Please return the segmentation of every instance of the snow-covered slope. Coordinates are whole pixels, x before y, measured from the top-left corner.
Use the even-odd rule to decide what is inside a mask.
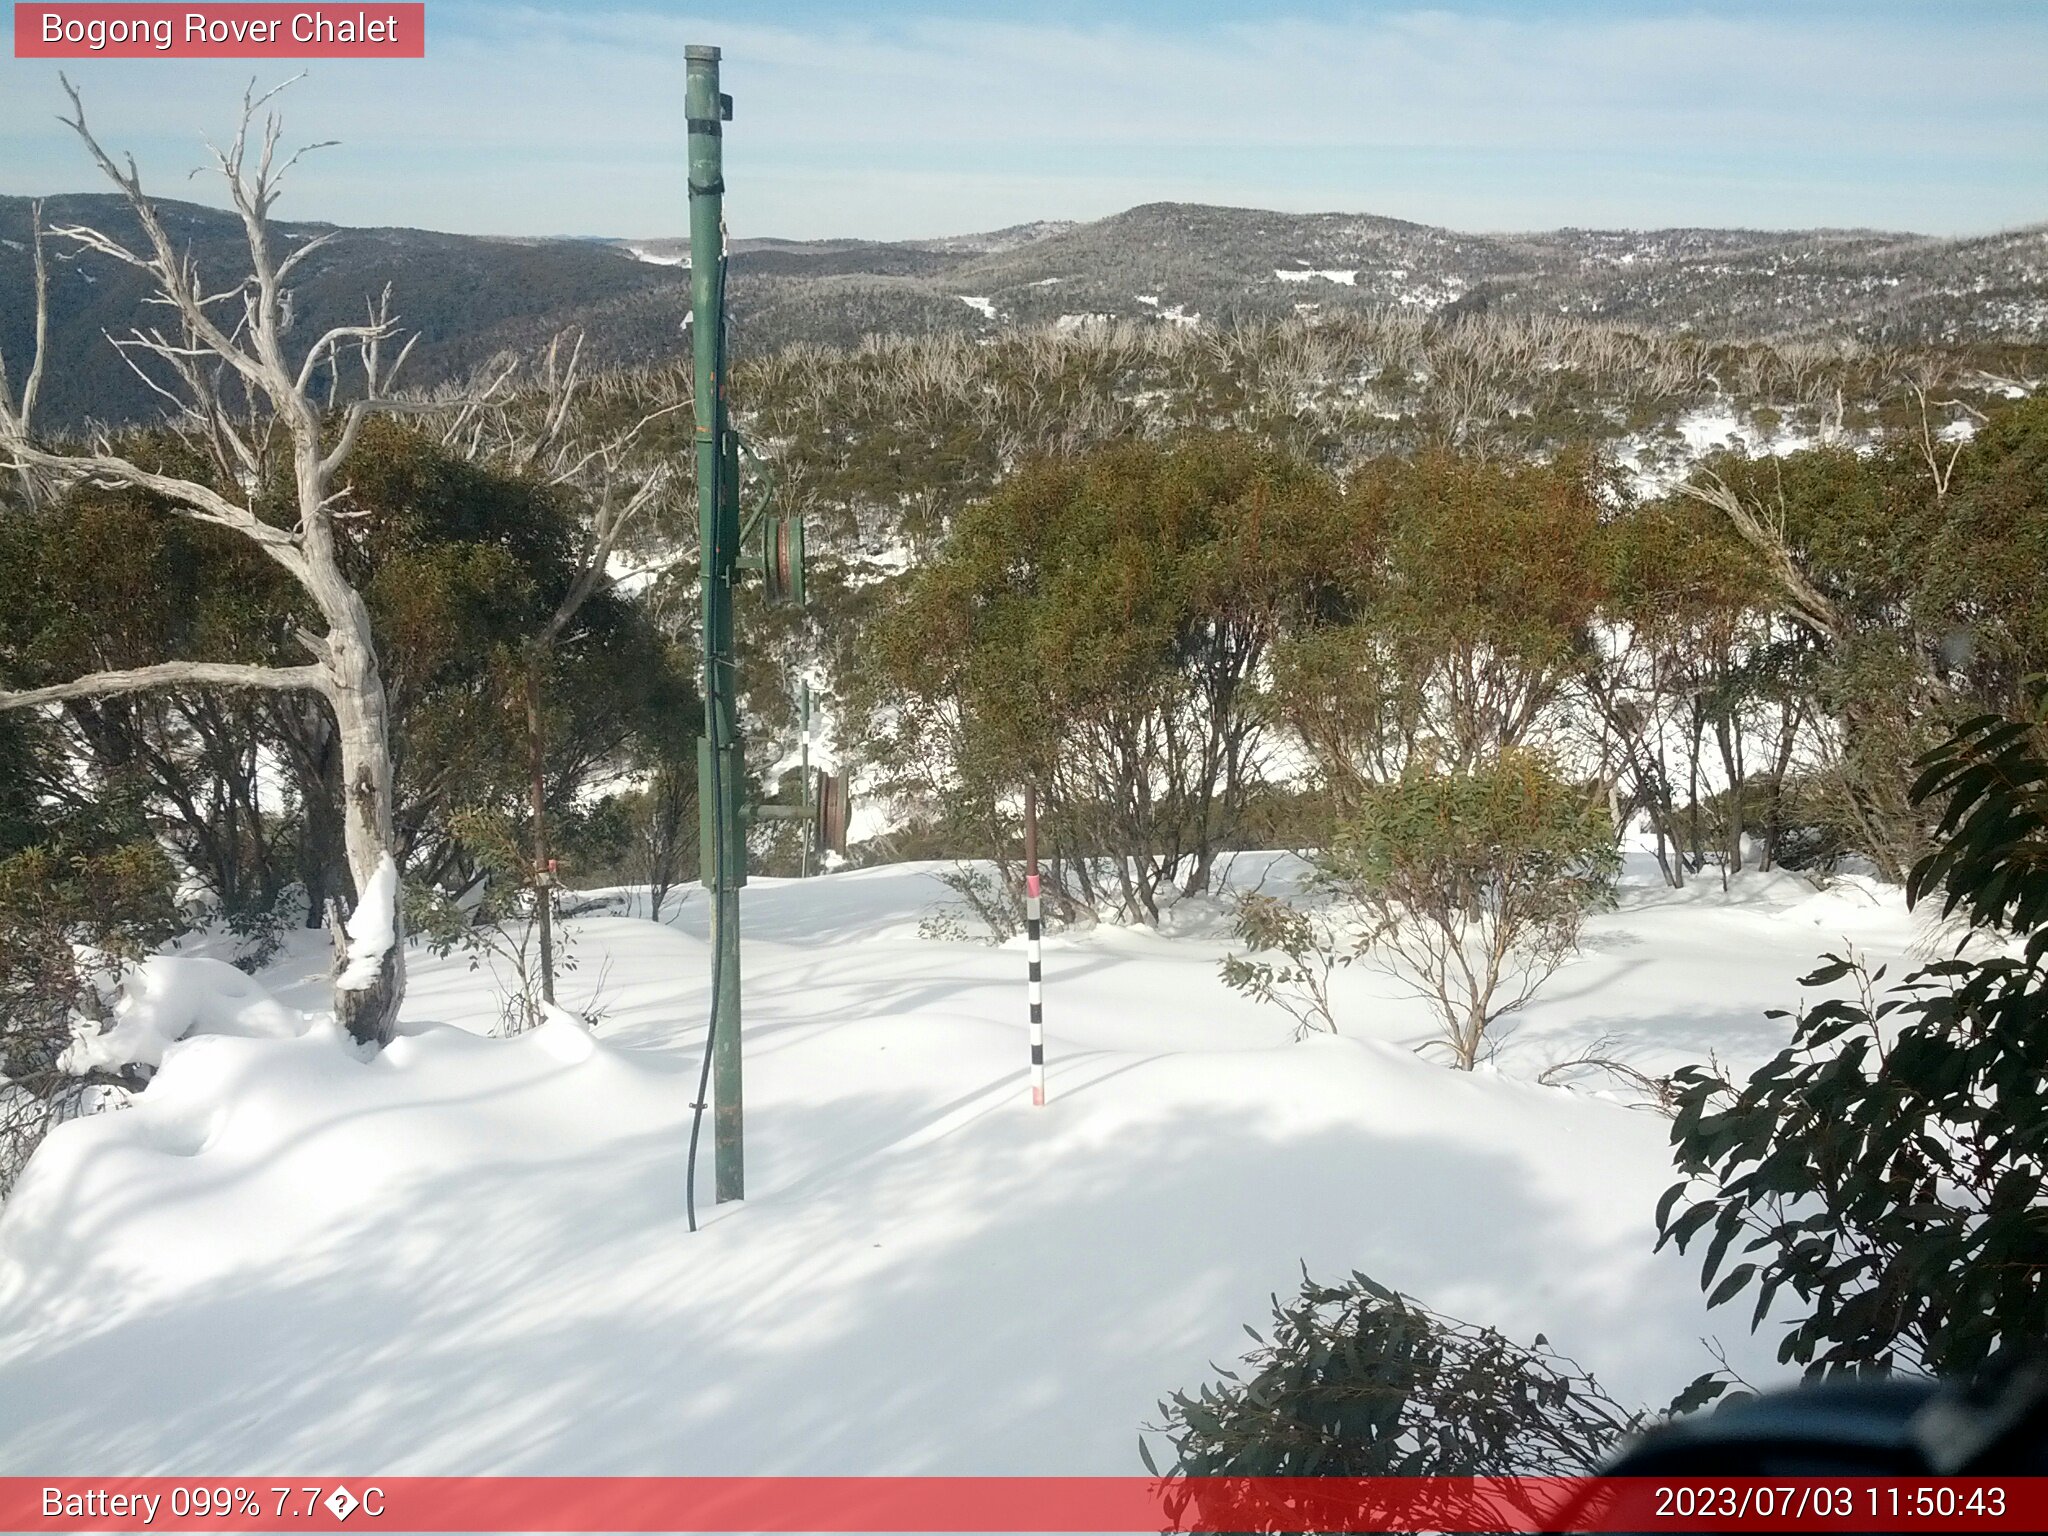
[[[1821,895],[1788,874],[1663,893],[1637,864],[1621,909],[1592,923],[1584,955],[1553,978],[1489,1070],[1460,1075],[1411,1053],[1427,1025],[1389,983],[1354,968],[1339,979],[1344,1037],[1291,1041],[1287,1022],[1217,983],[1218,909],[1184,906],[1163,933],[1102,930],[1048,944],[1049,1106],[1028,1105],[1021,952],[917,937],[917,919],[948,895],[928,865],[751,884],[746,893],[748,1200],[711,1206],[706,1143],[701,1232],[684,1230],[684,1150],[706,999],[704,901],[693,896],[663,926],[616,915],[577,921],[572,1006],[607,972],[595,1036],[565,1018],[516,1040],[482,1038],[498,1002],[462,961],[416,957],[405,1038],[367,1062],[320,1022],[289,1038],[202,1036],[175,1043],[138,1107],[65,1126],[41,1150],[0,1218],[0,1471],[43,1475],[344,1468],[390,1473],[1133,1473],[1137,1434],[1161,1396],[1239,1355],[1274,1293],[1358,1267],[1445,1310],[1574,1352],[1624,1398],[1660,1400],[1710,1362],[1698,1339],[1716,1334],[1751,1379],[1769,1379],[1772,1343],[1703,1308],[1691,1261],[1652,1253],[1651,1207],[1670,1179],[1664,1120],[1597,1094],[1536,1086],[1537,1070],[1596,1041],[1654,1071],[1715,1052],[1740,1068],[1783,1042],[1765,1007],[1792,1005],[1814,954],[1846,942],[1894,958],[1913,933],[1895,893],[1848,883]],[[265,976],[284,1009],[320,1007],[317,950]]]

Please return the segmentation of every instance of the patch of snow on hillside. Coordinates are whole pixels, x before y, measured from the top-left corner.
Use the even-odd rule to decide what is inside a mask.
[[[690,257],[687,251],[671,254],[655,252],[637,245],[628,245],[623,248],[633,259],[644,263],[664,266],[689,267],[691,263]]]
[[[661,577],[665,568],[675,560],[674,554],[664,556],[636,553],[614,547],[606,556],[605,571],[612,584],[611,590],[621,597],[630,598],[643,592]]]
[[[1445,278],[1402,289],[1397,295],[1397,301],[1404,306],[1420,308],[1432,312],[1463,297],[1467,289],[1461,280],[1454,278]]]
[[[1614,459],[1633,494],[1642,499],[1664,495],[1687,476],[1696,462],[1715,452],[1734,449],[1755,457],[1783,457],[1813,448],[1823,440],[1814,433],[1783,425],[1766,429],[1725,399],[1687,409],[1676,418],[1666,435],[1631,435],[1617,440],[1613,446]]]
[[[895,540],[882,543],[869,543],[847,557],[841,579],[846,588],[856,589],[899,575],[915,564],[916,552],[909,540]]]
[[[1275,277],[1282,282],[1303,282],[1319,278],[1339,285],[1355,286],[1357,269],[1337,269],[1329,270],[1307,269],[1301,270],[1275,269]]]
[[[1692,409],[1679,417],[1674,427],[1689,453],[1695,457],[1731,447],[1747,447],[1758,440],[1758,435],[1746,425],[1732,405],[1717,403]]]
[[[995,305],[990,297],[984,296],[956,295],[963,303],[975,309],[985,317],[992,320],[996,318]]]

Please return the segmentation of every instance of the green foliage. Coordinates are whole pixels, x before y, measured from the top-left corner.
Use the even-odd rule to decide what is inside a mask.
[[[2040,1155],[2048,1136],[2048,762],[2048,697],[2038,693],[2026,717],[1969,720],[1923,762],[1913,801],[1945,803],[1933,849],[1912,872],[1911,896],[1945,890],[1945,912],[1961,911],[1991,954],[1966,960],[1966,947],[1878,994],[1884,974],[1837,955],[1803,981],[1814,988],[1853,980],[1856,996],[1829,998],[1799,1015],[1792,1044],[1738,1087],[1700,1067],[1682,1070],[1674,1142],[1683,1175],[1659,1204],[1660,1245],[1708,1239],[1701,1278],[1713,1306],[1753,1291],[1752,1328],[1761,1327],[1781,1291],[1797,1297],[1799,1313],[1778,1353],[1816,1373],[1860,1368],[1967,1374],[2007,1348],[2030,1347],[2048,1335],[2048,1201]]]
[[[1327,574],[1316,623],[1297,627],[1275,652],[1275,708],[1297,734],[1340,803],[1422,755],[1461,768],[1533,738],[1578,660],[1601,598],[1601,479],[1593,463],[1577,452],[1535,465],[1479,460],[1440,450],[1363,464],[1347,486],[1340,534],[1321,552]]]
[[[119,962],[140,957],[183,926],[173,903],[174,877],[169,860],[144,833],[133,803],[118,797],[100,803],[45,812],[32,820],[6,816],[9,783],[0,779],[0,1192],[4,1192],[50,1125],[76,1111],[90,1085],[59,1064],[80,1019],[104,1019],[106,1010],[101,988]],[[0,758],[13,758],[9,768],[29,768],[35,752],[28,731],[0,724]]]
[[[1355,1272],[1344,1284],[1326,1285],[1306,1279],[1299,1296],[1283,1305],[1276,1296],[1270,1339],[1247,1327],[1257,1345],[1241,1371],[1222,1370],[1222,1380],[1164,1401],[1155,1431],[1166,1435],[1175,1450],[1171,1466],[1161,1470],[1141,1442],[1147,1464],[1171,1477],[1583,1476],[1596,1471],[1609,1448],[1653,1417],[1617,1403],[1581,1366],[1554,1351],[1542,1335],[1524,1346],[1494,1330],[1446,1317]],[[1723,1383],[1707,1375],[1694,1382],[1666,1411],[1691,1411],[1721,1394]]]
[[[581,559],[579,508],[561,490],[457,460],[415,435],[382,423],[364,431],[348,469],[351,502],[363,513],[351,552],[352,571],[371,607],[393,712],[400,787],[400,839],[435,874],[469,872],[472,860],[451,832],[458,812],[488,808],[509,815],[526,800],[530,773],[524,691],[529,649],[567,590]],[[688,654],[656,631],[648,614],[608,591],[593,595],[547,658],[541,689],[549,803],[566,815],[588,773],[637,741],[665,740],[677,722],[700,718]]]
[[[1338,825],[1331,848],[1314,857],[1305,901],[1295,903],[1253,892],[1237,905],[1236,936],[1252,953],[1227,956],[1219,971],[1225,985],[1294,1016],[1300,1033],[1337,1027],[1328,992],[1334,970],[1359,960],[1402,982],[1433,1010],[1452,1064],[1467,1071],[1476,1064],[1496,1021],[1520,1008],[1573,952],[1584,914],[1610,902],[1619,864],[1612,826],[1598,800],[1563,780],[1532,752],[1509,751],[1468,771],[1440,771],[1418,761],[1393,782],[1366,786]]]
[[[936,877],[955,894],[956,900],[938,906],[920,918],[918,929],[921,938],[959,942],[977,940],[993,946],[1002,944],[1024,931],[1026,921],[1023,900],[998,870],[975,864],[959,863]]]
[[[2048,948],[2048,756],[2042,728],[2048,717],[2048,682],[2036,679],[2031,714],[2015,720],[1987,714],[1963,723],[1943,746],[1923,760],[1923,773],[1912,791],[1917,802],[1946,796],[1945,810],[1935,830],[1940,844],[1914,871],[1908,883],[1908,898],[1917,901],[1936,889],[1944,890],[1944,917],[1962,907],[1972,927],[2026,936],[2026,963],[2038,966]]]
[[[1509,752],[1474,773],[1434,772],[1418,767],[1367,795],[1339,844],[1332,872],[1353,889],[1384,891],[1419,908],[1437,905],[1467,910],[1497,906],[1516,892],[1533,919],[1580,912],[1602,900],[1617,863],[1604,807],[1556,774],[1533,752]]]
[[[1605,614],[1614,621],[1668,633],[1760,601],[1764,596],[1754,555],[1715,511],[1689,499],[1666,499],[1628,507],[1604,523],[1596,545]]]
[[[290,580],[246,538],[172,515],[144,496],[86,485],[59,502],[0,515],[0,676],[15,687],[50,683],[105,669],[145,665],[174,658],[288,664],[303,660],[290,635],[306,618]],[[164,693],[74,701],[55,720],[76,766],[59,776],[74,797],[116,796],[148,807],[153,823],[179,855],[203,871],[228,913],[270,906],[289,873],[246,789],[255,781],[254,741],[263,734],[271,701],[260,695]],[[144,435],[121,445],[142,463],[174,473],[204,473],[168,435]]]
[[[47,732],[32,717],[19,713],[0,713],[0,858],[36,842],[47,818],[43,776],[62,769]]]
[[[429,438],[382,419],[365,427],[347,470],[339,532],[346,571],[369,606],[391,711],[398,776],[397,828],[408,868],[453,889],[473,876],[477,858],[454,834],[455,813],[469,807],[516,815],[531,791],[524,687],[532,642],[564,596],[582,558],[582,507],[561,490],[458,460]],[[0,674],[12,685],[32,685],[173,658],[291,664],[306,659],[294,632],[314,623],[297,588],[245,538],[177,516],[147,495],[82,487],[57,503],[0,517]],[[133,790],[154,829],[216,892],[230,921],[261,927],[295,884],[317,918],[327,896],[346,896],[333,724],[315,698],[232,691],[163,690],[68,705],[57,719],[78,764],[72,790],[90,796]],[[605,591],[591,598],[546,658],[540,682],[549,807],[568,825],[580,789],[594,771],[639,750],[664,751],[699,718],[690,657],[641,608]],[[213,472],[168,434],[137,434],[120,445],[143,462],[205,481]],[[265,755],[283,772],[285,791],[257,766]]]
[[[487,810],[467,809],[456,814],[452,831],[474,858],[477,872],[473,887],[457,899],[416,878],[404,882],[401,899],[406,930],[440,957],[460,950],[468,956],[468,970],[488,976],[499,996],[500,1032],[511,1036],[541,1024],[544,999],[540,936],[540,901],[554,902],[553,888],[534,884],[523,831],[512,817]],[[557,984],[578,969],[574,942],[569,928],[557,919],[550,930]]]
[[[1934,639],[1940,669],[1986,708],[2010,709],[2020,704],[2027,676],[2048,670],[2048,482],[2048,397],[2037,396],[1996,411],[1957,456],[1938,524],[1918,556],[1913,604],[1915,630]]]
[[[1255,1000],[1279,1007],[1297,1021],[1296,1038],[1317,1030],[1338,1031],[1328,992],[1332,973],[1356,957],[1339,924],[1324,905],[1309,909],[1254,891],[1241,898],[1234,912],[1234,936],[1254,954],[1277,953],[1279,960],[1254,959],[1233,953],[1220,962],[1219,975],[1225,985]]]
[[[139,956],[179,931],[171,864],[147,834],[142,812],[133,795],[116,793],[97,799],[23,806],[24,790],[59,777],[59,745],[28,724],[0,715],[0,764],[10,771],[0,783],[0,943],[7,957],[0,964],[0,1014],[10,1030],[78,1002],[78,974],[73,949],[80,946],[119,959]],[[38,977],[58,982],[54,989],[37,984]]]
[[[1601,596],[1594,550],[1600,524],[1599,475],[1583,450],[1543,464],[1499,463],[1435,450],[1410,461],[1383,458],[1363,467],[1346,489],[1352,527],[1383,530],[1382,588],[1373,596],[1380,618],[1405,646],[1433,655],[1475,646],[1514,657],[1535,669],[1564,660]]]
[[[1104,894],[1127,919],[1156,919],[1162,886],[1177,879],[1187,893],[1205,888],[1216,851],[1230,845],[1253,783],[1252,763],[1267,725],[1259,677],[1274,639],[1313,603],[1339,522],[1335,487],[1303,464],[1237,437],[1192,437],[1165,447],[1129,442],[1071,460],[1035,461],[962,516],[943,554],[921,570],[874,632],[871,718],[893,722],[878,752],[899,783],[944,795],[955,816],[990,829],[989,853],[1007,843],[1005,801],[1026,779],[1037,779],[1054,861],[1065,851],[1079,888],[1064,894],[1082,906]]]
[[[1822,836],[1860,849],[1890,878],[1901,879],[1928,850],[1929,824],[1905,796],[1915,761],[1975,711],[2019,709],[2024,677],[2048,667],[2048,532],[2048,405],[2034,399],[2001,406],[1965,444],[1939,441],[1924,416],[1903,423],[1868,455],[1833,446],[1762,461],[1731,454],[1708,462],[1742,501],[1756,507],[1786,566],[1826,605],[1826,628],[1803,674],[1788,681],[1833,728],[1828,744],[1832,784],[1822,806]]]
[[[240,943],[232,962],[237,968],[252,974],[270,965],[282,950],[285,934],[289,929],[304,925],[308,914],[304,889],[294,885],[282,890],[267,904],[244,903],[224,911],[222,924]]]
[[[643,785],[607,797],[591,808],[580,838],[574,839],[563,849],[579,885],[628,884],[648,888],[648,916],[658,921],[674,888],[697,877],[699,853],[696,765],[693,754],[689,761],[659,761]]]
[[[1491,1025],[1521,1007],[1576,948],[1582,917],[1609,901],[1619,861],[1605,808],[1582,788],[1563,781],[1535,754],[1513,750],[1468,772],[1437,772],[1415,764],[1397,781],[1366,790],[1320,869],[1319,880],[1360,913],[1359,947],[1371,963],[1410,985],[1436,1012],[1453,1065],[1467,1070],[1477,1063]]]

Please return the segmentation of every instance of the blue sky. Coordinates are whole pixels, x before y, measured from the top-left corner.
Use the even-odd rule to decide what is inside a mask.
[[[737,234],[893,238],[960,232],[1039,218],[1091,218],[1161,199],[1379,213],[1478,230],[1627,225],[1871,226],[1964,234],[2048,220],[2048,0],[1774,0],[1262,5],[1248,0],[1056,0],[1035,4],[885,0],[613,5],[430,0],[428,59],[416,62],[316,61],[284,100],[293,136],[342,141],[296,171],[285,216],[505,234],[664,235],[683,230],[681,53],[684,42],[718,42],[738,114],[727,135],[730,220]],[[230,122],[249,66],[229,61],[87,60],[70,66],[104,140],[133,150],[159,193],[215,200],[203,180],[184,179]],[[53,120],[62,99],[49,61],[0,59],[0,192],[37,194],[89,185],[82,151]],[[266,84],[298,68],[265,64]]]

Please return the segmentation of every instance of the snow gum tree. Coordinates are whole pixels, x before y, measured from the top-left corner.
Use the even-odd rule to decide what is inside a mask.
[[[1360,467],[1345,490],[1342,540],[1331,552],[1328,570],[1336,601],[1275,649],[1275,705],[1338,805],[1349,803],[1364,787],[1396,777],[1418,755],[1463,768],[1543,738],[1580,656],[1600,595],[1596,549],[1600,520],[1596,465],[1576,454],[1548,464],[1516,465],[1433,451],[1408,459],[1377,460]]]
[[[205,479],[115,451],[108,442],[47,442],[34,428],[36,397],[46,364],[48,293],[37,228],[37,347],[19,392],[0,382],[0,470],[13,472],[16,499],[29,506],[80,484],[147,491],[175,514],[242,535],[296,583],[319,621],[295,636],[308,661],[291,666],[181,658],[0,693],[0,709],[21,709],[175,686],[307,692],[323,700],[333,716],[341,773],[343,833],[347,864],[360,899],[395,889],[394,778],[386,691],[364,598],[344,573],[337,532],[350,507],[344,471],[365,421],[380,412],[416,409],[391,394],[408,347],[392,348],[397,326],[388,288],[359,324],[334,327],[297,349],[291,345],[293,275],[330,237],[320,235],[282,252],[268,222],[283,180],[299,155],[279,156],[280,120],[265,109],[276,93],[245,96],[236,136],[213,157],[246,233],[250,270],[224,285],[202,275],[147,197],[132,158],[117,164],[90,131],[77,90],[65,80],[73,112],[66,120],[125,203],[133,234],[75,224],[49,231],[78,250],[129,266],[147,277],[164,322],[115,340],[127,360],[173,406],[186,439],[202,449],[220,473]],[[403,948],[394,913],[363,913],[361,929],[379,940],[339,969],[337,1015],[358,1040],[381,1043],[390,1038],[404,990]],[[264,495],[275,474],[290,487],[280,506]]]
[[[1852,956],[1831,956],[1802,986],[1853,985],[1799,1012],[1790,1045],[1739,1084],[1704,1066],[1680,1070],[1673,1144],[1680,1177],[1658,1206],[1659,1245],[1704,1242],[1701,1282],[1711,1307],[1754,1296],[1751,1331],[1786,1320],[1777,1356],[1817,1376],[1859,1370],[1967,1376],[2008,1353],[2023,1358],[2048,1334],[2048,1182],[2041,1163],[2048,1127],[2048,695],[2037,681],[2020,710],[1968,720],[1921,762],[1911,801],[1938,814],[1931,848],[1911,872],[1909,899],[1942,898],[1943,913],[1968,923],[1956,951],[1889,986]]]
[[[1274,952],[1277,962],[1234,955],[1223,961],[1222,979],[1236,990],[1283,1007],[1306,1028],[1336,1028],[1327,982],[1333,966],[1361,962],[1405,984],[1435,1015],[1451,1065],[1468,1071],[1480,1061],[1496,1023],[1522,1007],[1576,949],[1583,916],[1608,901],[1619,865],[1606,809],[1598,796],[1562,779],[1535,753],[1515,749],[1465,770],[1416,761],[1396,780],[1363,790],[1328,851],[1317,856],[1305,908],[1256,894],[1240,904],[1238,936],[1254,953]]]
[[[2048,666],[2048,605],[2040,600],[2048,566],[2048,403],[2036,397],[1993,411],[1967,440],[1936,444],[1925,429],[1889,436],[1869,455],[1834,446],[1765,461],[1724,454],[1704,464],[1677,493],[1710,510],[1745,547],[1781,629],[1794,631],[1815,656],[1806,691],[1813,715],[1827,723],[1826,760],[1819,782],[1821,818],[1840,842],[1867,855],[1888,879],[1903,880],[1931,845],[1931,818],[1907,796],[1917,757],[1933,749],[1957,723],[1983,709],[2009,713],[2024,704],[2026,678]]]
[[[1062,899],[1140,922],[1156,921],[1164,897],[1208,890],[1217,853],[1233,845],[1271,744],[1266,665],[1274,642],[1314,605],[1341,502],[1333,482],[1299,460],[1237,436],[1197,435],[1162,445],[1127,442],[1073,458],[1037,460],[963,514],[943,554],[911,580],[904,600],[878,624],[873,648],[885,769],[985,825],[996,849],[1008,839],[1005,803],[1036,779]]]
[[[1602,623],[1592,634],[1576,678],[1583,748],[1600,758],[1619,807],[1647,819],[1665,881],[1677,888],[1706,865],[1710,844],[1721,850],[1723,871],[1734,874],[1745,866],[1744,832],[1761,833],[1760,868],[1771,868],[1786,830],[1787,780],[1795,749],[1811,725],[1814,646],[1806,631],[1776,611],[1755,554],[1712,510],[1682,496],[1620,509],[1601,529]],[[1707,747],[1709,737],[1719,756],[1719,799]],[[1768,757],[1756,762],[1755,743],[1769,743]]]

